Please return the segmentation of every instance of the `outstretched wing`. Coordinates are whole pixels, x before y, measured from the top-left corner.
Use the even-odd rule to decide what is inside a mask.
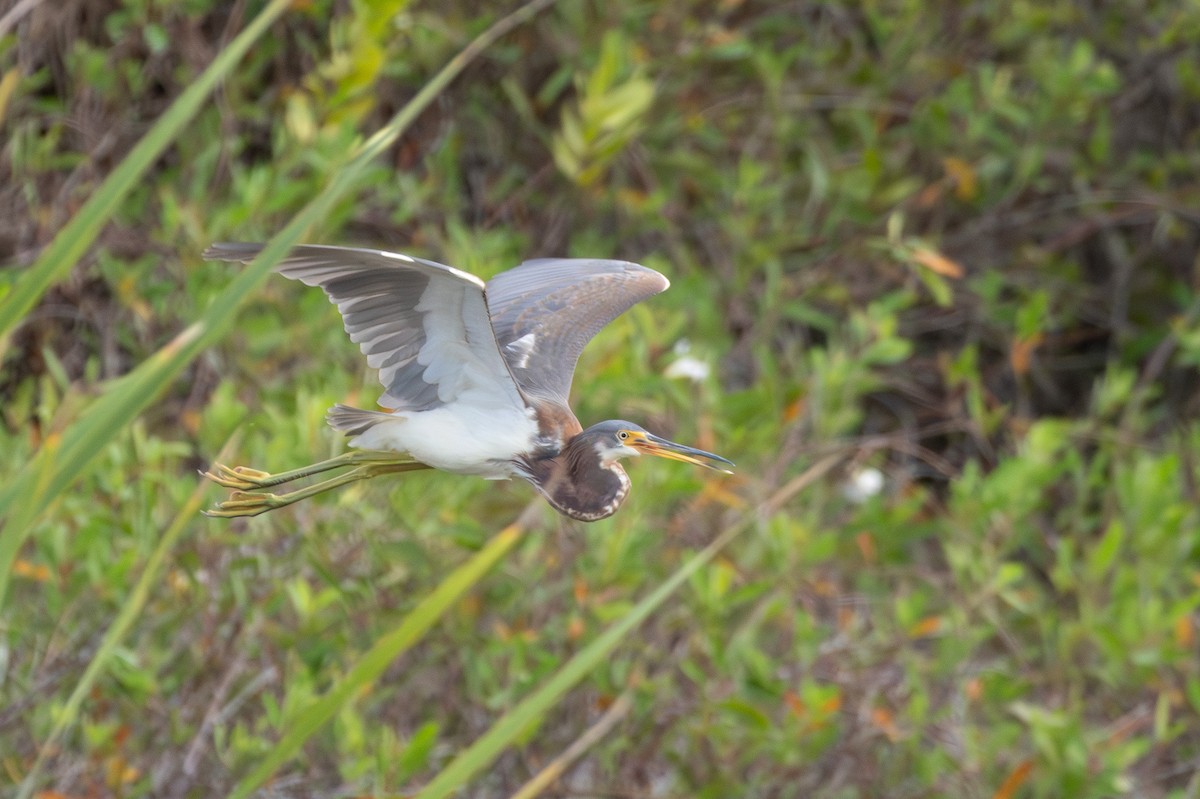
[[[283,276],[322,288],[341,312],[346,332],[366,356],[369,366],[379,369],[379,378],[386,390],[378,403],[394,410],[423,411],[461,401],[480,407],[528,407],[498,347],[486,307],[483,282],[475,276],[435,262],[384,251],[330,246],[297,245],[275,269]],[[215,244],[203,253],[206,259],[250,262],[263,247],[258,244]]]
[[[670,282],[658,272],[631,262],[606,260],[550,258],[528,261],[489,280],[486,289],[487,302],[498,345],[522,393],[527,397],[548,400],[567,407],[574,370],[583,348],[602,328],[633,305],[668,288]]]

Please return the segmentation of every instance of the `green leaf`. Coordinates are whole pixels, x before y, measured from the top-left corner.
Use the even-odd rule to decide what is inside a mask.
[[[369,165],[392,143],[470,61],[498,37],[548,5],[550,0],[534,0],[485,31],[434,77],[384,126],[353,152],[346,164],[334,170],[327,186],[268,243],[250,265],[240,271],[198,320],[178,335],[176,339],[114,385],[86,411],[86,416],[65,432],[60,442],[51,438],[37,454],[32,465],[0,489],[0,517],[6,517],[6,524],[0,532],[0,607],[3,603],[16,554],[29,533],[32,523],[65,488],[82,473],[109,440],[156,399],[188,363],[219,338],[232,324],[238,311],[274,266],[311,226],[326,218],[337,202],[354,189]],[[20,499],[14,512],[13,501]]]
[[[468,784],[471,778],[492,763],[509,744],[531,725],[537,723],[550,708],[573,687],[606,659],[614,649],[629,638],[632,632],[694,573],[713,558],[720,550],[751,524],[748,520],[727,529],[716,539],[671,575],[665,582],[638,603],[628,614],[585,647],[539,688],[498,719],[486,733],[460,754],[417,795],[415,799],[443,799]]]
[[[62,228],[36,262],[21,274],[11,292],[0,301],[0,358],[4,355],[12,331],[52,284],[64,278],[88,249],[104,225],[151,165],[193,118],[207,97],[225,75],[229,73],[268,27],[290,5],[290,0],[273,0],[247,27],[179,97],[140,140],[77,214]]]
[[[101,673],[114,661],[120,650],[120,643],[139,617],[154,589],[160,585],[160,576],[168,555],[186,530],[192,528],[207,487],[198,483],[187,500],[181,507],[147,560],[142,572],[116,618],[111,624],[63,708],[57,716],[50,732],[41,742],[36,761],[26,775],[17,795],[19,799],[27,799],[33,793],[38,775],[48,756],[56,751],[63,734],[78,719],[80,707]],[[225,451],[231,450],[237,437],[226,443]]]
[[[318,730],[369,688],[395,660],[417,641],[520,540],[522,529],[516,525],[511,525],[500,532],[480,551],[448,576],[406,616],[397,627],[380,638],[328,692],[296,714],[281,739],[250,774],[237,783],[229,796],[238,799],[249,796],[269,779],[277,769],[298,753],[303,744]]]
[[[1099,579],[1108,574],[1122,549],[1122,545],[1125,538],[1125,524],[1119,519],[1113,519],[1102,537],[1090,551],[1087,561],[1087,569],[1090,576],[1095,579]]]

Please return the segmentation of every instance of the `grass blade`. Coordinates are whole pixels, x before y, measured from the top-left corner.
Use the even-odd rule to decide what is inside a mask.
[[[32,465],[0,488],[0,518],[8,518],[0,534],[0,607],[4,602],[13,563],[35,520],[58,495],[83,472],[105,443],[139,415],[200,352],[217,341],[232,324],[238,310],[270,270],[313,224],[326,217],[335,203],[354,187],[366,167],[395,140],[464,67],[503,34],[551,4],[554,0],[535,0],[489,27],[449,62],[421,91],[384,126],[359,147],[345,165],[334,170],[328,185],[269,242],[251,264],[237,274],[198,321],[185,330],[176,339],[114,385],[112,389],[90,406],[84,416],[64,433],[58,450],[44,446],[36,455]],[[20,519],[9,515],[15,498],[21,498]]]
[[[595,640],[578,653],[543,685],[498,719],[486,733],[460,754],[413,799],[442,799],[467,784],[472,777],[492,763],[509,743],[540,718],[564,695],[594,669],[643,621],[690,577],[736,537],[755,522],[758,515],[746,514],[671,575],[668,579]],[[767,499],[758,512],[766,514],[770,508],[777,508],[830,471],[841,459],[841,455],[831,455],[819,461]]]
[[[541,768],[539,772],[508,799],[534,799],[548,789],[564,775],[570,767],[592,747],[600,741],[627,716],[633,706],[633,689],[627,688],[605,712],[601,718],[559,756]]]
[[[334,717],[342,708],[382,675],[389,665],[423,636],[451,605],[480,580],[518,541],[523,530],[522,521],[518,521],[499,532],[483,549],[449,575],[403,619],[397,627],[379,639],[336,685],[304,711],[254,771],[236,785],[230,796],[236,799],[244,798],[270,778],[279,767],[289,760],[318,729]]]
[[[0,302],[0,358],[4,354],[10,334],[34,306],[50,286],[64,277],[91,245],[124,198],[158,157],[195,115],[203,102],[223,77],[233,69],[253,44],[290,4],[288,0],[274,0],[219,54],[209,66],[175,101],[133,148],[77,213],[59,232],[35,263],[21,274],[10,292]]]
[[[199,483],[181,508],[147,560],[139,578],[117,617],[110,626],[67,701],[57,715],[54,726],[40,745],[37,759],[24,780],[17,795],[18,799],[26,799],[32,795],[37,777],[48,755],[55,750],[63,734],[76,720],[82,703],[102,671],[108,664],[114,652],[141,613],[154,587],[158,585],[158,578],[168,555],[189,525],[193,522],[206,493],[204,484]],[[236,434],[222,449],[222,458],[236,446]]]
[[[486,733],[460,754],[417,795],[414,799],[442,799],[467,784],[472,777],[493,762],[508,744],[549,710],[563,696],[594,669],[643,621],[693,574],[750,525],[748,520],[744,520],[728,529],[676,571],[663,583],[619,620],[577,654],[540,688],[531,694],[498,719]]]

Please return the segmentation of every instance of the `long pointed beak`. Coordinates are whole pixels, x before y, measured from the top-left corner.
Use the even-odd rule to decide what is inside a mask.
[[[733,462],[725,458],[712,453],[682,445],[651,434],[638,434],[627,444],[642,453],[689,463],[729,474],[733,472],[716,464],[721,463],[734,466]]]

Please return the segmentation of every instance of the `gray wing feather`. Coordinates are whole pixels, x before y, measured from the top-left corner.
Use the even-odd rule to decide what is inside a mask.
[[[503,395],[494,397],[497,403],[525,406],[525,401],[500,355],[488,318],[482,283],[477,277],[435,262],[376,250],[313,245],[296,246],[276,268],[281,275],[323,289],[342,314],[345,330],[367,358],[369,366],[379,369],[379,378],[386,390],[378,402],[395,410],[424,411],[448,404],[474,388]],[[259,253],[262,244],[215,244],[203,253],[205,258],[247,262]]]
[[[574,370],[583,347],[606,325],[635,304],[665,290],[670,285],[666,278],[654,270],[629,262],[606,260],[549,258],[528,261],[489,280],[485,291],[497,342],[521,391],[528,397],[547,399],[567,407]]]

